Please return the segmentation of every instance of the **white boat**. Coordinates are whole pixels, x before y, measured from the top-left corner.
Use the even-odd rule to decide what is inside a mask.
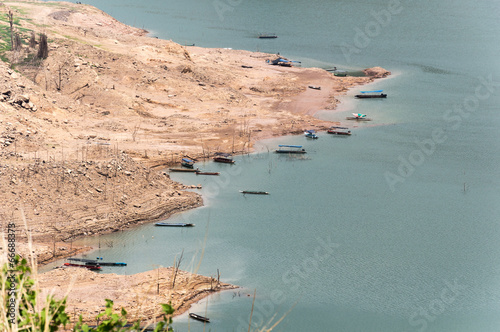
[[[314,130],[308,130],[304,132],[304,135],[308,138],[316,139],[320,138],[316,135]]]

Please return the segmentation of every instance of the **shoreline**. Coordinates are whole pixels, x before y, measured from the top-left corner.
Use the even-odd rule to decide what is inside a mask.
[[[305,129],[325,130],[335,123],[314,118],[313,114],[324,109],[335,109],[339,102],[336,96],[343,95],[354,86],[363,85],[391,74],[380,67],[374,76],[338,78],[323,69],[270,66],[264,61],[277,55],[242,50],[201,48],[196,46],[184,47],[173,42],[147,36],[147,31],[125,25],[95,7],[65,3],[38,3],[13,1],[5,3],[2,12],[15,3],[14,13],[24,28],[37,31],[39,24],[50,24],[49,36],[51,40],[49,56],[37,69],[20,64],[14,72],[2,61],[0,68],[0,92],[1,122],[9,124],[1,142],[4,161],[0,174],[0,186],[7,188],[0,198],[6,203],[0,212],[11,217],[11,221],[21,226],[26,219],[28,230],[19,233],[19,240],[34,237],[35,255],[42,261],[52,254],[57,260],[70,256],[66,246],[55,246],[63,240],[122,231],[145,222],[152,222],[203,204],[200,194],[184,191],[190,188],[171,180],[167,173],[157,171],[159,167],[177,164],[184,154],[209,160],[216,150],[241,154],[252,152],[256,141],[291,134],[302,134]],[[322,86],[320,91],[308,89],[309,85]],[[25,247],[17,249],[26,255],[30,254]],[[16,96],[25,96],[23,101],[17,103]],[[17,54],[8,54],[14,60]]]

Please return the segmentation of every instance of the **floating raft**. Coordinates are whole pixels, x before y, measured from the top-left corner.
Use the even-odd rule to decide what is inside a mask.
[[[241,191],[240,189],[240,193],[245,194],[250,194],[265,195],[269,195],[269,192],[261,191]]]

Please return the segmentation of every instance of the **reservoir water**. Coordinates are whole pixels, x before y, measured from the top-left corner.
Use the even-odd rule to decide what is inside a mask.
[[[286,315],[274,331],[375,331],[386,332],[421,331],[498,331],[500,327],[500,173],[499,137],[500,73],[500,2],[493,0],[478,2],[463,1],[331,0],[163,1],[86,1],[126,23],[147,29],[156,36],[182,43],[277,53],[302,62],[303,66],[336,67],[352,71],[379,65],[394,73],[389,79],[381,80],[361,89],[385,89],[387,100],[353,100],[359,89],[350,90],[337,111],[319,111],[317,117],[342,122],[352,111],[370,115],[371,123],[343,123],[352,127],[353,136],[344,138],[322,134],[314,142],[299,135],[258,142],[256,154],[235,157],[235,166],[207,163],[199,168],[222,172],[220,177],[172,174],[172,178],[186,184],[203,184],[204,207],[174,216],[171,221],[188,221],[197,225],[188,229],[155,228],[152,224],[86,241],[102,243],[98,255],[110,260],[126,261],[128,266],[114,272],[130,274],[172,265],[184,249],[182,269],[215,276],[219,268],[222,280],[243,287],[238,290],[215,295],[194,306],[192,311],[211,317],[210,331],[247,331],[254,291],[256,295],[252,320],[253,330],[272,325]],[[308,153],[298,159],[271,153],[280,144],[302,144]],[[177,331],[203,331],[203,325],[184,316],[174,318]],[[269,196],[241,195],[238,190],[266,190]],[[259,33],[276,33],[278,39],[258,40]]]

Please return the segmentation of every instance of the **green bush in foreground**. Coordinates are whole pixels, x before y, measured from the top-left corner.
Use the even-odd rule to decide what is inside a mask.
[[[66,298],[57,301],[50,294],[43,305],[37,301],[37,293],[34,287],[35,282],[31,277],[31,270],[26,260],[17,256],[9,260],[12,262],[3,265],[1,276],[1,296],[0,300],[3,307],[0,314],[0,331],[11,332],[24,331],[41,332],[49,332],[61,330],[69,330],[77,332],[141,331],[141,321],[128,322],[126,310],[122,308],[119,313],[114,313],[112,300],[106,299],[106,309],[96,317],[96,321],[101,322],[96,326],[89,326],[83,323],[81,314],[73,328],[66,328],[70,323],[69,317],[66,313]],[[154,332],[171,331],[170,327],[172,320],[173,308],[167,304],[162,304],[163,320],[157,323]]]

